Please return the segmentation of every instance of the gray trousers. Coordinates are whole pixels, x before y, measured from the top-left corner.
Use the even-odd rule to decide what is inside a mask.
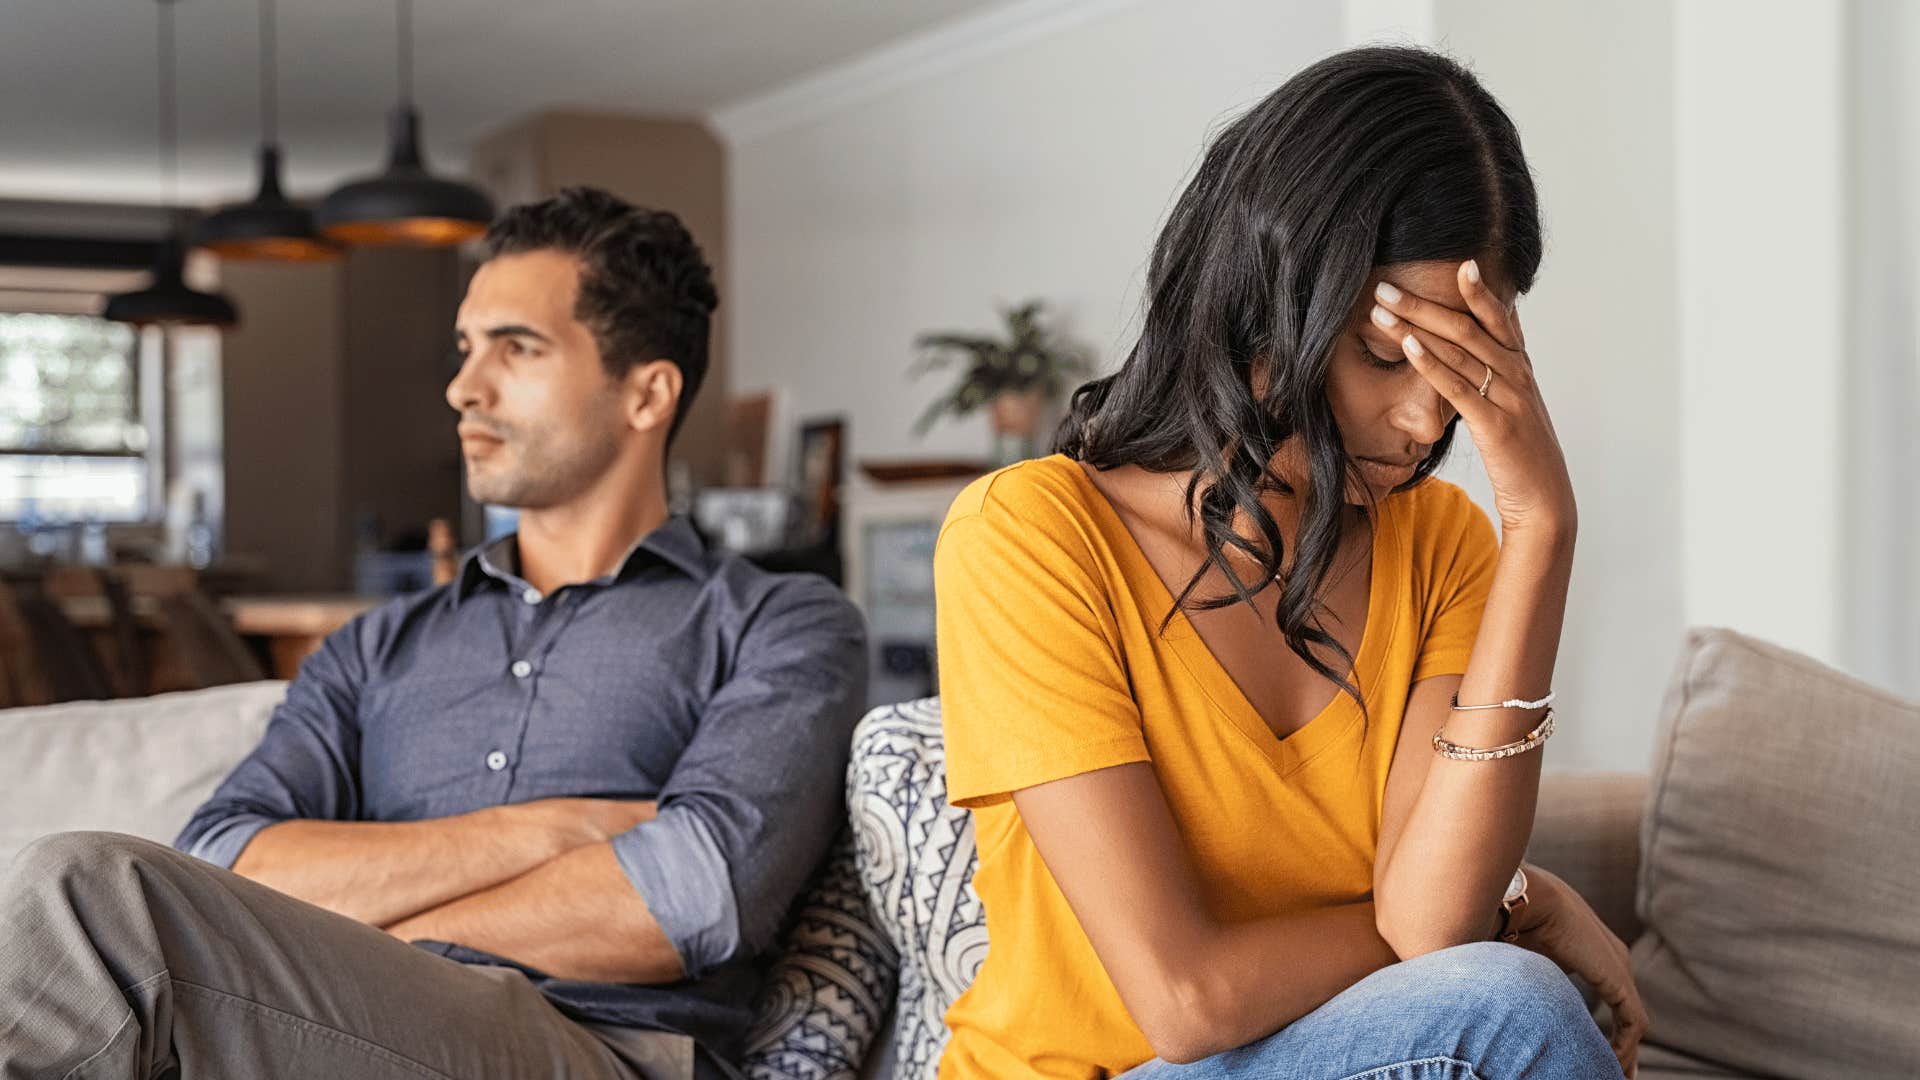
[[[384,1078],[579,1077],[614,1080],[688,1080],[693,1074],[694,1046],[687,1036],[577,1023],[560,1014],[517,970],[462,964],[408,945],[373,927],[311,905],[161,845],[112,833],[65,833],[35,841],[0,876],[0,1080],[56,1078]]]

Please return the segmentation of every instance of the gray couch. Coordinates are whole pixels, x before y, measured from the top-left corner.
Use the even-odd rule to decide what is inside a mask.
[[[1546,774],[1528,858],[1563,876],[1629,944],[1654,1029],[1640,1059],[1645,1080],[1689,1077],[1920,1078],[1920,708],[1782,649],[1719,629],[1689,633],[1665,702],[1661,736],[1648,774]],[[869,1075],[929,1076],[939,1048],[938,1016],[976,970],[987,944],[970,887],[972,832],[965,814],[945,806],[935,702],[878,710],[860,726],[848,783],[854,830],[797,917],[775,976],[790,990],[763,1023],[753,1075],[811,1077]],[[64,829],[111,829],[165,841],[258,736],[284,684],[264,683],[134,701],[0,711],[0,746],[9,747],[10,784],[0,791],[0,865],[33,836]],[[895,965],[881,977],[841,973],[849,953]]]

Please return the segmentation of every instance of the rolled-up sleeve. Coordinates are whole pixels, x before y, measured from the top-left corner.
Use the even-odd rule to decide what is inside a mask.
[[[844,815],[843,787],[851,734],[864,704],[867,669],[864,624],[844,594],[820,577],[798,576],[783,579],[754,610],[733,651],[732,670],[706,704],[697,729],[661,792],[657,817],[612,840],[619,863],[677,953],[688,978],[695,978],[737,957],[757,955],[772,946],[787,911],[824,856]]]
[[[359,733],[356,710],[365,670],[359,652],[360,619],[330,636],[317,653],[307,659],[269,723],[260,745],[241,761],[190,819],[173,843],[179,851],[229,869],[255,835],[270,824],[295,819],[353,820],[359,816],[360,796],[357,768]]]

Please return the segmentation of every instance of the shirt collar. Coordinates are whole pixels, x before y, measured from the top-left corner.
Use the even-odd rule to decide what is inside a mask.
[[[698,580],[704,580],[709,574],[706,544],[688,517],[674,515],[631,547],[612,574],[595,579],[587,584],[607,585],[625,581],[646,564],[646,556],[650,556]],[[488,577],[523,589],[527,585],[519,576],[517,533],[505,535],[470,551],[464,559],[454,582],[453,597],[456,605]]]

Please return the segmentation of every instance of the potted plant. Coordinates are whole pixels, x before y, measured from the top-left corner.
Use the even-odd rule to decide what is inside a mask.
[[[920,435],[942,416],[965,417],[983,406],[988,407],[996,439],[996,465],[1032,456],[1045,406],[1057,399],[1069,376],[1083,375],[1090,369],[1084,353],[1060,337],[1042,318],[1043,301],[1031,300],[1002,312],[1006,330],[1005,338],[960,332],[932,332],[919,335],[913,344],[922,351],[911,372],[916,376],[960,362],[965,368],[957,382],[928,406],[913,428]]]

